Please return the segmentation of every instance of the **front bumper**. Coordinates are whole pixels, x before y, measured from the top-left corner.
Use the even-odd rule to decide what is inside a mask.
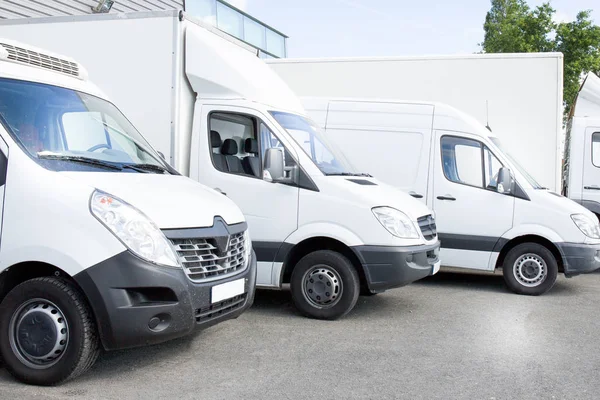
[[[439,257],[440,241],[433,244],[427,245],[401,247],[379,246],[356,246],[352,248],[362,264],[365,275],[368,290],[374,293],[382,292],[388,289],[404,286],[423,278],[434,274],[439,270],[440,262]]]
[[[182,269],[156,266],[141,259],[126,251],[81,272],[74,277],[86,295],[95,315],[102,344],[107,351],[159,343],[189,334],[196,329],[205,328],[232,318],[236,318],[252,305],[254,298],[256,275],[256,257],[253,251],[250,263],[245,270],[232,276],[204,283],[195,283],[189,280]],[[244,293],[211,305],[211,287],[239,279],[244,279]]]
[[[592,245],[588,244],[572,243],[557,243],[560,252],[562,257],[564,268],[564,272],[565,276],[570,277],[592,272],[600,269],[600,244],[596,244]]]

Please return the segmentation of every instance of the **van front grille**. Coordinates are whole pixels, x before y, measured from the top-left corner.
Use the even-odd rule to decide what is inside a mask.
[[[417,221],[424,238],[427,240],[431,240],[437,237],[437,228],[434,219],[432,215],[425,215],[427,216],[420,217]]]
[[[8,53],[8,59],[14,61],[47,69],[69,75],[79,77],[79,67],[77,63],[67,60],[41,53],[32,50],[19,47],[5,43],[0,43],[0,44]]]
[[[240,272],[247,267],[246,253],[247,253],[245,237],[247,230],[224,238],[174,238],[170,239],[182,265],[189,279],[195,282],[201,282],[219,278],[220,279]],[[219,243],[224,239],[228,240],[228,244],[223,245],[224,248],[219,249]]]

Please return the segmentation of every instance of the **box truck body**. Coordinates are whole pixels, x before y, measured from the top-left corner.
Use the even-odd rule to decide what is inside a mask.
[[[480,54],[456,56],[374,58],[306,59],[277,59],[266,61],[300,97],[403,99],[446,103],[474,117],[485,126],[489,124],[494,134],[503,140],[507,147],[520,163],[544,186],[560,192],[560,161],[561,157],[563,96],[562,88],[563,70],[563,56],[559,53],[541,53],[537,54]]]
[[[565,160],[563,166],[563,194],[586,207],[600,217],[600,78],[593,73],[589,73],[582,84],[568,122],[567,127],[565,151]]]
[[[116,101],[177,170],[226,195],[240,206],[247,219],[258,261],[257,284],[261,287],[279,289],[289,282],[294,302],[303,315],[334,320],[352,310],[360,293],[372,294],[403,285],[438,272],[440,263],[438,257],[439,246],[433,217],[427,207],[401,191],[353,171],[344,158],[326,139],[318,126],[308,119],[299,100],[284,82],[247,46],[219,31],[180,12],[149,12],[112,15],[30,19],[26,21],[7,21],[0,24],[0,33],[71,54],[89,65],[90,76]],[[305,142],[320,152],[305,151]]]
[[[243,214],[233,202],[180,174],[168,165],[126,118],[88,78],[85,69],[73,59],[39,48],[2,38],[0,42],[0,214],[1,218],[0,283],[0,355],[6,368],[20,380],[34,384],[51,385],[79,375],[93,365],[101,347],[112,350],[163,342],[238,316],[252,304],[255,289],[256,263]],[[235,261],[210,246],[204,253],[193,252],[193,245],[226,242],[225,254],[236,253]]]

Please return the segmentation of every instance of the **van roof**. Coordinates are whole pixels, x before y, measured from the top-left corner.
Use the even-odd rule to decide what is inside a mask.
[[[327,109],[327,103],[332,101],[341,102],[356,102],[390,104],[425,105],[434,107],[435,125],[434,129],[462,131],[481,137],[495,137],[493,133],[487,130],[483,124],[472,116],[449,105],[444,103],[431,101],[405,100],[393,99],[361,98],[352,98],[334,97],[330,98],[320,97],[302,97],[304,107],[308,110],[314,107]]]
[[[71,58],[29,45],[11,40],[0,38],[0,77],[48,84],[85,92],[103,98],[107,98],[98,88],[87,80],[87,71],[81,65]]]
[[[574,116],[579,117],[600,117],[600,78],[590,71],[586,77],[582,85],[578,94],[574,108]]]

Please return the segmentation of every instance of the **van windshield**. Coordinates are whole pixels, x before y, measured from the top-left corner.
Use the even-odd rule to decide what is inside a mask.
[[[502,152],[504,156],[506,156],[513,165],[519,172],[528,182],[534,189],[546,189],[538,183],[516,160],[505,148],[502,142],[498,138],[494,137],[489,137],[492,143]]]
[[[0,79],[0,120],[15,141],[37,162],[43,167],[54,170],[74,170],[79,171],[100,170],[145,173],[158,173],[175,172],[161,158],[113,104],[96,97],[69,89],[44,84],[8,79]]]
[[[324,175],[330,175],[369,176],[368,174],[357,173],[342,153],[336,146],[329,142],[321,128],[314,122],[304,117],[294,114],[271,111],[271,114],[277,121],[293,138],[298,143],[317,166]]]

